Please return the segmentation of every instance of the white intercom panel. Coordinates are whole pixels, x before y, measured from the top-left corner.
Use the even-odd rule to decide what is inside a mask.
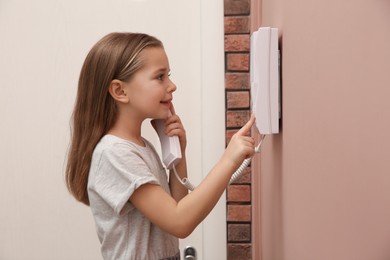
[[[272,134],[279,133],[280,106],[279,102],[280,98],[279,73],[279,61],[278,38],[278,28],[262,27],[259,30],[252,33],[251,38],[250,69],[251,92],[252,102],[252,111],[256,118],[256,126],[261,134]]]

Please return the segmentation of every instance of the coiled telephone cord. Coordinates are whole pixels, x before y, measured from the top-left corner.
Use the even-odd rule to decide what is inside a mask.
[[[251,160],[251,158],[246,158],[248,159],[245,159],[239,168],[233,173],[229,182],[229,184],[231,184],[241,177],[241,176],[244,172],[245,168],[250,164]],[[173,170],[176,177],[182,185],[186,187],[188,190],[193,191],[195,188],[195,186],[191,183],[189,179],[185,177],[186,178],[181,179],[176,170],[175,165],[173,165]],[[256,153],[260,152],[262,143],[265,138],[265,135],[262,135],[259,144],[256,146],[255,151]]]

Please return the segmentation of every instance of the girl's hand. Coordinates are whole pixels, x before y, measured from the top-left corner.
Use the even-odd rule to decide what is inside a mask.
[[[251,115],[250,119],[238,132],[233,135],[225,151],[222,158],[234,164],[234,168],[238,168],[246,158],[250,158],[254,154],[255,150],[255,143],[254,138],[247,135],[250,131],[251,128],[255,121],[254,115]]]
[[[170,110],[172,115],[168,117],[165,121],[165,131],[166,135],[171,136],[175,136],[175,135],[179,137],[181,149],[182,153],[184,153],[186,148],[187,143],[186,138],[186,132],[184,128],[180,118],[175,112],[175,110],[172,103]]]

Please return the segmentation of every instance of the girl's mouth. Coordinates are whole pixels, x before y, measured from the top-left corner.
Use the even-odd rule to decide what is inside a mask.
[[[160,101],[160,103],[166,106],[170,107],[171,105],[171,100],[167,100],[169,101]]]

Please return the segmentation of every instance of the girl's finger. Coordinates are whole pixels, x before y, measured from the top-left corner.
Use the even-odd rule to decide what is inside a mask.
[[[171,103],[170,110],[170,111],[172,115],[176,115],[173,103]]]
[[[249,132],[251,128],[255,121],[255,116],[252,114],[249,121],[235,134],[237,134],[242,136]]]
[[[165,120],[165,125],[167,126],[174,123],[177,123],[181,124],[181,121],[179,117],[175,114],[176,115],[173,115],[169,117]]]
[[[166,129],[166,133],[169,133],[173,131],[177,132],[184,131],[184,130],[181,124],[177,123],[175,123],[167,125]]]

